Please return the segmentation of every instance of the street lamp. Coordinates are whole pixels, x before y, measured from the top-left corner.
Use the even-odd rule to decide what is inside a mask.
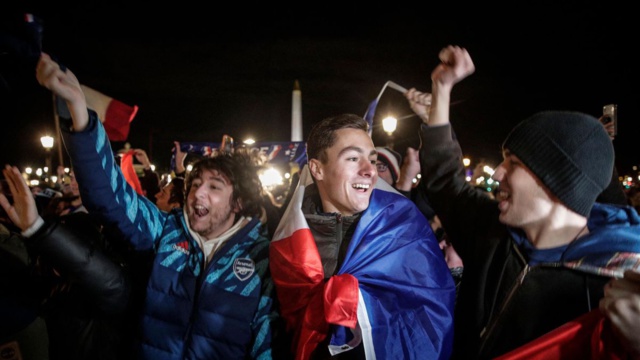
[[[387,133],[389,137],[387,146],[391,149],[393,149],[394,142],[393,135],[394,131],[396,130],[397,124],[397,120],[395,117],[389,116],[382,120],[383,130]]]
[[[46,153],[46,166],[47,172],[52,170],[51,169],[51,149],[53,148],[54,142],[54,138],[48,135],[46,135],[40,138],[40,140],[42,145],[45,149]]]
[[[467,182],[471,181],[472,177],[472,172],[469,168],[471,161],[471,159],[467,157],[466,157],[464,158],[463,159],[463,164],[465,168],[465,178]]]

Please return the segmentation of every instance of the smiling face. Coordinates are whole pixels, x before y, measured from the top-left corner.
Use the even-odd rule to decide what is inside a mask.
[[[350,216],[365,210],[369,204],[371,193],[377,180],[376,165],[377,153],[371,139],[365,130],[351,128],[344,128],[334,132],[336,140],[331,147],[325,149],[327,159],[324,163],[317,159],[309,159],[309,168],[316,181],[321,198],[324,212],[334,213],[340,213],[345,216]]]
[[[198,177],[194,178],[192,181],[187,198],[187,215],[190,227],[198,234],[207,239],[213,238],[222,234],[230,228],[234,223],[237,210],[232,204],[233,186],[226,177],[216,170],[203,170]]]
[[[499,202],[499,207],[500,213],[499,220],[504,224],[515,227],[524,228],[532,224],[539,224],[545,221],[552,213],[553,209],[559,202],[548,192],[544,186],[532,172],[513,154],[505,149],[503,162],[495,169],[493,179],[500,182],[496,197]]]

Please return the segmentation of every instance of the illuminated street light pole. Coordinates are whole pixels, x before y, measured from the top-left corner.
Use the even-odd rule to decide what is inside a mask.
[[[387,147],[393,150],[394,142],[393,134],[396,129],[397,125],[397,120],[395,117],[389,116],[382,120],[382,123],[384,131],[388,134],[388,138]]]
[[[50,136],[46,135],[40,138],[41,143],[44,148],[46,152],[46,168],[45,177],[48,182],[48,173],[52,171],[51,156],[51,149],[53,148],[54,142],[54,138]]]

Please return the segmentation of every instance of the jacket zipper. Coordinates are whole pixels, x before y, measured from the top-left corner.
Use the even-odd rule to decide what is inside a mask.
[[[336,267],[332,275],[337,274],[342,264],[341,254],[341,250],[343,245],[344,238],[342,230],[343,224],[342,217],[342,213],[336,213],[336,221],[337,225],[336,228],[337,244],[338,242],[336,257]]]
[[[497,322],[496,320],[498,319],[517,290],[523,282],[530,269],[528,263],[520,273],[516,282],[511,289],[501,308],[499,312],[496,316],[491,316],[489,325],[485,326],[481,332],[479,337],[483,338],[492,332]]]
[[[202,270],[198,276],[196,280],[196,285],[194,295],[194,301],[191,309],[191,313],[189,317],[189,322],[187,330],[183,338],[183,351],[182,358],[185,359],[186,357],[186,352],[189,348],[189,339],[191,339],[192,330],[196,315],[198,311],[199,295],[203,281],[208,271],[206,270],[212,265],[213,261],[212,261],[207,265],[205,267],[206,260],[206,256],[203,251],[203,260],[200,265]],[[183,270],[184,271],[188,270],[186,266]],[[201,249],[198,251],[202,251]]]
[[[511,289],[507,297],[503,303],[501,308],[497,315],[491,314],[490,318],[488,325],[484,327],[480,333],[481,342],[479,354],[483,352],[486,340],[496,327],[499,319],[507,306],[510,302],[513,296],[522,284],[524,282],[525,278],[531,270],[531,268],[527,263],[524,268],[520,273],[516,282]],[[514,245],[516,253],[522,261],[526,261],[520,252],[518,248]],[[562,266],[558,263],[547,263],[543,266],[550,267],[559,267]]]

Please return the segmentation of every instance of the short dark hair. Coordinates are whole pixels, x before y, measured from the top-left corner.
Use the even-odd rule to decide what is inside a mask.
[[[359,129],[368,132],[368,123],[362,117],[349,113],[326,118],[315,124],[312,128],[307,141],[306,147],[307,159],[317,159],[324,163],[328,160],[326,150],[335,144],[336,138],[334,133],[338,130],[348,128]]]
[[[169,204],[174,203],[180,203],[180,208],[184,207],[185,195],[185,179],[182,177],[176,177],[171,180],[172,187],[170,193],[168,202]]]
[[[208,157],[197,161],[188,175],[186,181],[186,194],[189,194],[194,179],[198,178],[205,171],[217,171],[227,178],[233,187],[232,200],[232,204],[238,204],[240,208],[239,215],[244,216],[259,217],[262,213],[262,199],[261,195],[262,189],[262,185],[259,179],[256,165],[251,156],[245,153],[239,152],[229,153],[219,153],[213,157]]]

